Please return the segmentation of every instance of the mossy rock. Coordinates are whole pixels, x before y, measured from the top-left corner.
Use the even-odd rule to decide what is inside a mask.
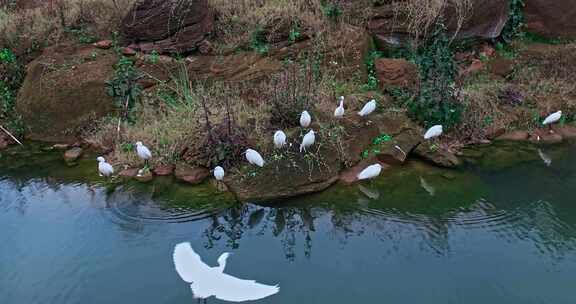
[[[18,95],[16,109],[29,129],[28,138],[36,140],[55,142],[71,142],[75,140],[74,135],[83,127],[93,121],[114,111],[113,100],[106,92],[106,82],[114,76],[113,66],[119,58],[111,51],[101,50],[91,46],[57,45],[52,47],[45,49],[42,55],[28,65],[26,77]]]

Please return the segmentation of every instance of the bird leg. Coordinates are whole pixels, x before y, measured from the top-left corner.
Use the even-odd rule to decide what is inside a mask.
[[[552,124],[550,124],[548,125],[549,129],[549,133],[552,134],[554,133],[552,126]]]

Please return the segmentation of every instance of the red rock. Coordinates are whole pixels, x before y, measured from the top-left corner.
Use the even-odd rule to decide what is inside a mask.
[[[563,138],[566,139],[575,139],[576,137],[576,127],[570,126],[564,125],[566,126],[559,127],[556,132],[560,133]]]
[[[122,42],[126,45],[132,44],[134,48],[146,53],[154,51],[161,53],[185,53],[199,49],[202,43],[213,29],[214,15],[208,4],[208,0],[184,1],[137,0],[129,13],[125,16],[120,27]],[[207,50],[205,45],[201,49]]]
[[[134,178],[136,180],[140,182],[145,183],[149,182],[153,180],[153,175],[151,171],[149,171],[145,173],[141,172],[142,169],[140,169]]]
[[[481,47],[480,51],[480,55],[488,58],[493,57],[496,53],[495,49],[492,46],[485,44]]]
[[[101,40],[103,41],[99,41],[93,44],[96,48],[104,49],[108,49],[112,47],[113,45],[113,41],[111,40]]]
[[[497,137],[496,140],[505,141],[525,141],[527,140],[529,136],[528,132],[519,130],[515,131],[512,131],[504,134]]]
[[[515,64],[513,60],[503,58],[499,58],[494,60],[489,64],[491,73],[502,77],[506,77],[510,75],[514,70],[514,64]]]
[[[64,154],[64,160],[68,163],[72,163],[78,160],[81,156],[83,152],[83,149],[78,147],[76,147],[66,151]]]
[[[136,50],[133,50],[135,49],[128,47],[126,47],[122,49],[122,54],[126,56],[133,56],[137,54]]]
[[[553,144],[560,143],[564,140],[563,139],[562,135],[558,132],[552,131],[552,132],[547,128],[543,129],[538,129],[534,130],[530,136],[529,140],[534,143],[547,144]]]
[[[118,175],[118,176],[123,177],[134,177],[138,174],[138,170],[140,169],[134,168],[129,168],[131,169],[126,169],[121,171]]]
[[[65,150],[69,148],[71,146],[68,144],[55,144],[51,147],[54,149],[59,150]]]
[[[380,58],[375,60],[375,70],[379,81],[380,89],[384,89],[390,86],[406,87],[410,88],[415,86],[418,80],[418,71],[416,66],[404,59],[396,59]]]
[[[505,128],[498,128],[496,129],[492,128],[488,128],[485,133],[487,138],[490,140],[492,140],[505,134],[506,130]]]
[[[159,165],[161,166],[156,166],[153,171],[155,175],[160,176],[168,176],[173,174],[174,170],[174,165]]]
[[[566,38],[571,39],[576,38],[576,7],[574,0],[525,0],[524,13],[525,22],[529,31],[534,32],[548,38]]]
[[[385,170],[392,167],[388,165],[377,160],[373,158],[369,160],[363,160],[358,164],[352,167],[341,172],[339,178],[339,182],[344,185],[351,185],[358,182],[357,175],[363,170],[367,167],[376,163],[379,163],[383,167],[382,170]]]
[[[204,167],[192,167],[184,164],[180,164],[175,167],[174,173],[176,178],[187,183],[192,184],[198,184],[203,182],[210,174],[210,170]]]
[[[460,72],[461,75],[468,75],[476,73],[483,70],[485,68],[485,64],[480,60],[478,59],[474,59],[470,65]]]

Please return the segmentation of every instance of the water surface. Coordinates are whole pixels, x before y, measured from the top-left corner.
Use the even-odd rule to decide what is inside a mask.
[[[458,170],[440,170],[415,161],[390,172],[378,181],[350,187],[335,187],[323,193],[269,205],[235,204],[229,195],[216,193],[210,185],[192,187],[178,184],[169,179],[158,179],[151,185],[106,183],[95,174],[96,162],[89,158],[73,169],[63,166],[59,153],[46,153],[33,149],[0,154],[0,303],[141,303],[194,303],[189,288],[175,273],[171,258],[173,245],[188,240],[208,264],[215,265],[217,257],[225,250],[235,253],[229,258],[226,273],[282,286],[280,293],[258,303],[494,303],[576,303],[576,146],[561,146],[543,150],[553,159],[550,166],[545,165],[534,146],[506,146],[467,152],[467,166]],[[211,298],[211,303],[224,303]]]

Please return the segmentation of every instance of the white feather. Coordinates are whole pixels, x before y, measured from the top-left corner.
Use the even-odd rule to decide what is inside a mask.
[[[144,160],[147,160],[151,158],[152,156],[151,152],[150,151],[146,146],[141,143],[143,142],[137,142],[136,145],[137,153],[140,158]]]
[[[260,154],[256,151],[252,149],[247,149],[245,153],[246,153],[246,158],[248,162],[252,164],[257,166],[262,167],[264,166],[264,160]]]
[[[339,106],[335,109],[334,113],[334,117],[336,118],[340,118],[344,116],[345,110],[343,105],[344,99],[343,95],[342,97],[341,95]]]
[[[286,135],[283,131],[279,130],[277,131],[276,131],[273,138],[275,147],[277,148],[281,148],[285,145],[286,141]]]
[[[424,135],[424,139],[429,139],[437,137],[441,135],[443,131],[443,129],[442,125],[435,125],[427,130],[427,131]]]
[[[210,267],[203,262],[198,254],[194,252],[189,243],[181,243],[175,246],[173,257],[174,264],[177,272],[184,281],[191,284],[190,286],[195,298],[204,299],[213,296],[221,300],[234,302],[238,302],[261,299],[270,296],[279,292],[279,287],[257,283],[253,280],[246,280],[234,277],[223,272],[226,259],[228,254],[223,254],[218,260],[220,267]]]
[[[379,164],[375,164],[369,166],[360,172],[357,176],[358,180],[370,179],[378,176],[382,170],[382,166]]]
[[[218,166],[214,168],[213,176],[214,174],[215,179],[220,181],[224,178],[225,174],[225,173],[224,169],[220,166]]]
[[[551,114],[543,121],[543,125],[546,125],[555,123],[559,121],[562,115],[562,111],[558,111],[556,112]]]
[[[311,123],[311,117],[308,111],[304,111],[301,113],[300,120],[300,124],[303,128],[307,128]]]
[[[315,134],[313,130],[310,130],[303,138],[300,148],[300,152],[305,151],[306,151],[306,147],[307,148],[314,144],[315,140]]]
[[[112,175],[114,172],[114,170],[112,166],[108,163],[107,163],[103,157],[98,157],[97,160],[99,162],[98,167],[99,173],[104,176],[108,177]]]
[[[364,106],[358,114],[358,115],[362,116],[366,116],[373,112],[376,108],[376,101],[373,99],[364,105]]]

